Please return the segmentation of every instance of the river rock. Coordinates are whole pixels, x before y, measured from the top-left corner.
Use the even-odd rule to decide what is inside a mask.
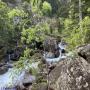
[[[49,75],[49,80],[50,88],[52,88],[52,90],[90,90],[90,64],[88,63],[87,62],[87,61],[80,57],[75,57],[77,58],[73,57],[75,58],[68,58],[59,62],[55,68],[53,69]]]
[[[89,63],[90,63],[90,44],[86,45],[83,45],[79,47],[78,46],[77,52],[78,50],[78,55],[82,57]]]
[[[44,50],[48,52],[50,51],[53,52],[57,49],[58,45],[57,44],[57,40],[55,38],[51,37],[47,37],[44,41],[43,43],[44,47]]]
[[[21,90],[25,89],[23,88],[28,88],[33,84],[31,83],[35,82],[36,78],[35,76],[30,74],[29,71],[23,71],[20,76],[19,76],[17,81],[16,82],[16,87],[17,85],[20,89]]]
[[[8,71],[8,67],[4,66],[0,67],[0,75],[4,74],[5,73]]]

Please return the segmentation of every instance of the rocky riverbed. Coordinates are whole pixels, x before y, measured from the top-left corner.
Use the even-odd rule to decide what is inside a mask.
[[[90,55],[90,45],[88,44],[89,45],[84,45],[79,47],[74,51],[75,53],[72,52],[68,53],[66,58],[62,58],[61,60],[54,64],[51,65],[53,66],[49,66],[47,67],[48,64],[44,63],[46,62],[42,62],[45,58],[43,59],[42,55],[41,54],[37,54],[33,56],[34,60],[35,58],[40,61],[39,67],[39,71],[36,77],[36,80],[34,84],[32,86],[30,90],[88,90],[90,89],[90,65],[89,61]],[[10,81],[10,78],[9,77],[12,70],[13,69],[9,69],[9,71],[7,73],[3,74],[3,78],[1,75],[0,78],[0,85],[3,86],[2,84],[3,82],[6,83],[4,84],[9,83],[5,81]],[[23,75],[19,73],[19,77]],[[33,66],[33,68],[35,63],[31,65]],[[20,78],[19,80],[22,82],[23,82]],[[28,81],[30,77],[26,80],[27,81]],[[11,80],[13,83],[14,78],[13,80]],[[21,87],[22,89],[22,85],[21,83]],[[34,80],[35,80],[35,79],[33,76]],[[36,64],[35,67],[37,66]],[[20,90],[22,90],[21,88]],[[27,90],[29,90],[28,88]],[[26,77],[27,79],[27,76]],[[48,88],[49,86],[49,89]]]
[[[89,45],[85,45],[80,47],[78,47],[77,51],[78,49],[78,54],[80,54],[72,58],[67,58],[64,60],[59,62],[55,68],[53,69],[49,75],[49,84],[51,89],[52,87],[52,90],[90,90],[90,62],[89,64],[90,58],[89,60],[90,56],[90,43]],[[86,58],[83,57],[85,56]]]

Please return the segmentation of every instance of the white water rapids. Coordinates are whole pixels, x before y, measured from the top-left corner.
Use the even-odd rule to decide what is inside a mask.
[[[19,72],[14,68],[12,68],[8,70],[5,74],[1,75],[0,76],[0,90],[6,90],[2,88],[6,88],[11,87],[9,88],[13,87],[19,83],[22,82],[23,79],[25,74],[25,70],[21,72]],[[36,63],[33,63],[29,66],[32,68],[38,68],[38,66],[39,62],[34,62]],[[29,77],[29,81],[33,82],[31,81],[34,79],[35,81],[35,77],[33,75],[29,76],[31,75],[27,76]],[[27,70],[28,69],[28,65],[25,69]]]

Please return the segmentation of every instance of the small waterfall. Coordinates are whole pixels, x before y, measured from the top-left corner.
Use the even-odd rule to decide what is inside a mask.
[[[59,50],[59,54],[60,52],[59,57],[55,58],[48,58],[46,54],[43,55],[43,56],[47,63],[54,63],[60,61],[60,60],[65,58],[67,57],[62,55],[62,50],[65,50],[66,45],[62,44],[62,42],[58,44]]]
[[[8,72],[5,73],[6,74],[0,75],[0,90],[6,90],[6,88],[10,87],[12,84],[13,83],[13,78],[11,76],[13,69],[9,69]],[[7,90],[9,90],[7,89]]]
[[[35,62],[35,63],[30,64],[28,63],[28,64],[25,64],[26,67],[25,67],[25,70],[22,70],[20,71],[19,70],[17,71],[17,69],[14,68],[10,68],[8,71],[9,71],[2,75],[0,75],[0,90],[16,90],[16,88],[14,87],[20,84],[20,82],[22,82],[23,79],[25,74],[25,70],[28,70],[28,66],[32,68],[38,68],[38,64],[39,64],[39,62]],[[26,81],[24,80],[26,82],[27,81],[28,82],[28,81],[31,81],[32,82],[33,80],[35,80],[36,77],[32,75],[29,76],[29,75],[27,76],[29,78]],[[17,72],[17,74],[16,73]],[[27,63],[27,62],[26,62]],[[28,64],[29,64],[29,65]]]

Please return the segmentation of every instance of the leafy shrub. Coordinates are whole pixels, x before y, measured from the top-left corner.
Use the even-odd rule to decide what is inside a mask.
[[[69,19],[64,21],[64,26],[65,30],[63,30],[63,34],[66,35],[68,35],[63,39],[67,40],[65,41],[69,43],[69,48],[71,49],[75,48],[75,47],[83,44],[90,43],[90,17],[86,16],[81,23],[82,25],[82,29],[83,27],[82,32],[78,24],[76,27],[76,24],[73,22],[69,20]]]
[[[52,11],[52,7],[51,7],[50,3],[49,3],[46,1],[44,1],[42,8],[42,12],[46,15],[50,15],[51,11]]]

